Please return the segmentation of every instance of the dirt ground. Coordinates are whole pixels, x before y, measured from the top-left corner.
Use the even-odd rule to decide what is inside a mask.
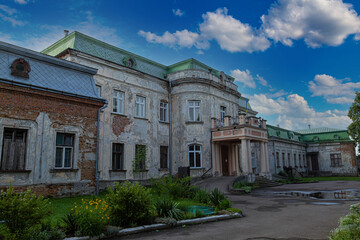
[[[228,195],[229,199],[233,202],[233,206],[242,209],[246,217],[242,218],[198,225],[181,227],[122,237],[121,239],[162,240],[169,239],[194,239],[198,240],[207,239],[316,239],[327,239],[329,232],[337,226],[339,218],[345,215],[349,212],[349,207],[358,201],[310,199],[312,198],[280,195],[274,193],[292,191],[290,190],[300,191],[327,190],[360,189],[360,182],[331,181],[315,183],[286,185],[263,189],[258,189],[247,195]]]

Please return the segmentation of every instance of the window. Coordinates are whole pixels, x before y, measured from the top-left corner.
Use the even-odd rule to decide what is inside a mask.
[[[188,102],[189,106],[188,104],[189,112],[189,121],[200,121],[200,101],[190,101]]]
[[[26,148],[27,130],[21,129],[8,128],[4,128],[3,144],[2,151],[2,155],[0,167],[0,170],[25,170]]]
[[[168,147],[166,146],[160,146],[160,168],[163,169],[167,169],[168,167]]]
[[[296,154],[294,154],[294,166],[297,167]]]
[[[113,143],[112,148],[112,170],[124,170],[124,144],[118,143]]]
[[[101,96],[101,86],[100,85],[96,85],[96,88],[98,96],[102,97]]]
[[[189,164],[191,168],[201,168],[202,165],[201,160],[202,156],[201,147],[200,145],[193,144],[195,145],[190,145],[188,146],[188,150]]]
[[[291,164],[290,153],[288,153],[288,167],[291,167]]]
[[[298,158],[299,162],[299,166],[302,167],[301,156],[299,153]]]
[[[303,162],[305,168],[307,164],[306,163],[305,154],[303,154]]]
[[[146,168],[146,164],[145,166],[146,160],[146,146],[144,145],[136,145],[135,148],[135,158],[134,169],[137,170],[145,170]]]
[[[145,97],[137,96],[136,97],[136,117],[145,118],[146,112],[146,101]]]
[[[162,102],[160,102],[160,121],[167,122],[168,122],[168,103]]]
[[[280,163],[279,156],[279,152],[276,152],[276,160],[277,168],[280,168]]]
[[[285,153],[283,151],[282,156],[282,162],[284,168],[285,165]]]
[[[340,167],[342,166],[341,153],[337,153],[335,154],[330,154],[331,163],[331,167]]]
[[[114,91],[113,94],[113,112],[115,113],[124,114],[124,92],[118,91]]]
[[[224,124],[224,119],[226,112],[226,107],[222,106],[220,106],[220,113],[221,119],[221,123]]]
[[[55,164],[55,168],[71,168],[72,166],[73,153],[74,139],[74,134],[57,133],[56,140],[56,151]]]

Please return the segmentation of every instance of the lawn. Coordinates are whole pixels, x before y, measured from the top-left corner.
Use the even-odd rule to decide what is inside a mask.
[[[360,181],[360,177],[307,177],[305,178],[298,178],[302,181],[305,182],[310,181],[308,182],[315,181]]]

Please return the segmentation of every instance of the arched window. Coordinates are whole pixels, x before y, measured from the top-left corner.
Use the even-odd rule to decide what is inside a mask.
[[[202,156],[201,145],[196,144],[192,144],[188,146],[188,152],[189,166],[192,168],[201,168],[202,166]]]

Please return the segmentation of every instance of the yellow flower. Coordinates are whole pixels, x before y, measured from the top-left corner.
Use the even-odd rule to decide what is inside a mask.
[[[92,212],[92,210],[89,211]]]
[[[106,218],[109,219],[109,217]]]

